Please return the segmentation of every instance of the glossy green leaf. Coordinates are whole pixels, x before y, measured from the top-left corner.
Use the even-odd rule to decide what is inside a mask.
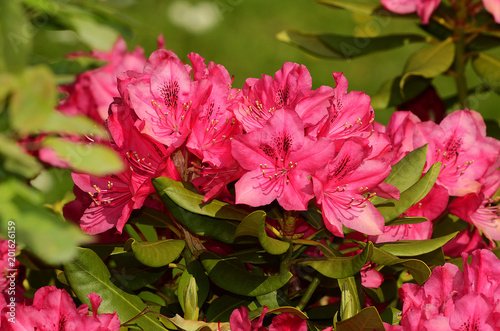
[[[275,291],[256,297],[257,300],[261,306],[265,306],[272,311],[275,309],[279,309],[285,306],[291,306],[292,303],[287,295],[283,290],[280,289]],[[304,316],[304,315],[299,309],[293,308],[297,312]],[[298,313],[294,313],[295,315]]]
[[[380,316],[383,322],[393,325],[398,324],[400,321],[401,311],[393,307],[387,307],[380,315]]]
[[[365,246],[360,254],[354,256],[344,257],[314,258],[299,259],[294,261],[296,265],[307,265],[313,268],[323,275],[327,277],[336,279],[349,277],[354,275],[360,271],[361,269],[370,258],[373,250],[373,245],[371,242]]]
[[[167,320],[172,323],[176,326],[181,330],[186,331],[231,331],[229,323],[208,323],[201,321],[194,321],[185,319],[178,315],[177,315],[172,318],[164,317],[159,318],[162,321]]]
[[[370,306],[363,309],[356,315],[348,319],[341,322],[336,323],[335,331],[375,331],[373,330],[381,331],[385,331],[385,328],[376,308],[374,306]]]
[[[404,266],[410,273],[418,284],[421,285],[430,277],[431,273],[430,269],[423,261],[416,259],[401,259],[394,255],[378,248],[374,247],[373,253],[371,259],[371,261],[380,265],[392,266],[393,265],[400,264]]]
[[[426,222],[430,220],[424,217],[399,217],[401,218],[397,218],[386,223],[386,226],[395,226],[409,224],[416,224]]]
[[[319,229],[324,225],[321,213],[319,212],[317,208],[311,207],[306,211],[304,211],[300,212],[300,216],[304,219],[312,226],[316,229]]]
[[[362,1],[340,0],[318,0],[318,3],[336,8],[348,10],[354,12],[362,13],[368,15],[375,15],[381,9],[383,9],[383,7],[380,3],[367,1]]]
[[[458,232],[453,233],[442,237],[432,239],[420,240],[403,240],[395,242],[385,243],[376,244],[376,247],[395,255],[400,256],[413,256],[428,253],[433,251],[441,247],[456,236]]]
[[[269,237],[266,232],[265,224],[266,214],[265,212],[258,210],[248,215],[238,226],[235,232],[234,238],[247,235],[250,236],[258,237],[261,244],[264,249],[269,253],[274,255],[278,255],[282,254],[286,252],[290,246],[290,243]]]
[[[185,246],[185,241],[178,239],[168,239],[151,242],[152,241],[146,241],[140,242],[131,238],[126,242],[125,247],[131,249],[136,259],[144,265],[152,267],[159,267],[167,265],[175,260],[179,257]]]
[[[352,276],[347,278],[341,279],[338,280],[341,293],[341,303],[340,314],[341,320],[346,320],[358,314],[361,310],[361,305],[358,288],[355,278]]]
[[[403,192],[401,192],[399,200],[393,199],[387,200],[381,204],[375,206],[384,217],[386,222],[393,220],[399,216],[409,208],[424,198],[432,188],[439,174],[441,165],[440,161],[432,165],[424,176],[409,188]]]
[[[257,296],[266,294],[278,289],[285,285],[293,274],[288,271],[278,275],[269,276],[252,274],[245,266],[245,264],[233,258],[229,258],[210,252],[203,252],[200,257],[202,263],[210,279],[218,286],[232,293],[247,296]]]
[[[428,144],[414,150],[409,153],[393,166],[390,173],[384,182],[393,185],[402,192],[406,190],[416,183],[421,177],[427,158],[427,148]],[[386,200],[379,197],[374,197],[371,202],[376,205]]]
[[[171,200],[168,195],[160,191],[160,195],[164,203],[173,217],[188,229],[195,234],[202,236],[210,237],[218,240],[224,243],[232,243],[234,234],[237,226],[231,222],[194,213],[187,210],[181,207]]]
[[[421,42],[426,39],[419,35],[408,34],[402,35],[392,35],[376,37],[361,37],[346,35],[342,35],[327,33],[306,33],[294,30],[287,30],[280,32],[277,36],[278,39],[286,43],[299,48],[313,55],[323,57],[334,59],[341,59],[343,60],[400,47],[404,46],[412,42]]]
[[[208,278],[198,260],[193,260],[187,267],[183,272],[179,280],[177,295],[181,307],[185,312],[185,294],[182,289],[186,289],[192,276],[195,279],[197,287],[197,306],[201,307],[207,298],[209,292],[210,286]]]
[[[97,255],[92,250],[88,249],[80,248],[77,258],[73,261],[64,265],[64,271],[73,291],[82,302],[91,305],[87,295],[95,291],[103,300],[99,308],[99,313],[111,313],[116,312],[122,324],[123,323],[133,318],[141,313],[147,307],[144,303],[138,296],[127,293],[117,287],[110,281],[111,275],[107,267]],[[145,330],[165,330],[155,314],[148,313],[134,320],[134,322]]]
[[[500,57],[493,55],[482,53],[478,53],[472,60],[472,66],[475,72],[486,85],[497,93],[500,93]]]
[[[16,243],[20,245],[24,245],[34,254],[44,262],[55,265],[66,262],[73,258],[77,252],[77,246],[83,243],[91,240],[89,236],[84,235],[76,225],[65,221],[60,217],[52,212],[47,208],[43,206],[44,199],[42,193],[30,187],[21,182],[14,179],[10,179],[0,183],[0,221],[1,229],[7,229],[8,222],[11,221],[15,223]]]
[[[171,200],[181,207],[193,213],[222,219],[235,220],[243,220],[249,213],[233,205],[217,200],[212,200],[207,202],[203,202],[204,196],[191,191],[184,187],[183,183],[179,182],[167,177],[161,177],[159,178],[154,178],[152,181],[155,188],[162,196],[164,195],[168,196]]]
[[[219,297],[211,302],[206,313],[206,318],[208,322],[215,322],[219,321],[224,322],[228,322],[231,314],[235,310],[240,308],[243,306],[245,307],[249,305],[251,301],[248,297],[231,295],[232,294],[227,294]]]
[[[430,84],[432,80],[418,76],[413,76],[405,82],[403,89],[401,89],[400,84],[402,76],[398,76],[391,79],[382,84],[381,87],[371,99],[371,104],[373,108],[382,110],[399,105],[415,97],[425,90]]]
[[[400,88],[402,89],[407,79],[411,76],[421,76],[427,78],[433,78],[443,73],[450,68],[453,63],[455,56],[455,45],[451,37],[437,44],[427,46],[413,54],[408,60],[405,67],[403,76],[400,82]]]
[[[24,68],[27,63],[28,57],[32,47],[32,38],[36,30],[27,19],[20,1],[0,1],[0,71],[19,72]]]
[[[19,87],[13,93],[11,97],[10,108],[10,120],[11,126],[22,134],[36,133],[43,129],[44,125],[53,112],[56,101],[57,94],[54,76],[46,66],[40,65],[25,70],[19,80]]]
[[[78,172],[88,173],[93,175],[100,176],[121,172],[124,168],[123,162],[120,156],[113,150],[107,146],[95,143],[91,144],[79,143],[53,137],[45,138],[43,145],[51,148],[63,159],[68,162],[73,169]]]

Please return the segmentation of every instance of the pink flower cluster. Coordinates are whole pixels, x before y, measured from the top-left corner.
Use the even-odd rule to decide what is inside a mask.
[[[422,24],[428,24],[433,13],[440,4],[441,0],[381,0],[382,5],[390,11],[400,14],[407,14],[416,12],[421,19]],[[487,11],[492,14],[496,23],[500,23],[500,0],[482,0],[482,4]],[[482,7],[479,7],[471,1],[466,1],[466,5],[468,9],[476,11]]]
[[[500,261],[490,250],[477,250],[472,253],[472,261],[468,264],[468,254],[463,252],[463,271],[455,265],[447,263],[443,266],[437,266],[428,280],[422,287],[411,283],[403,284],[400,290],[400,296],[403,302],[401,326],[394,326],[386,325],[386,330],[425,331],[456,330],[478,330],[491,331],[500,329]]]
[[[368,199],[372,191],[392,197],[399,194],[394,187],[381,183],[389,173],[393,156],[388,135],[375,130],[373,110],[368,96],[362,92],[348,92],[348,83],[342,73],[334,73],[336,88],[323,86],[313,91],[311,77],[305,66],[287,62],[273,77],[264,75],[259,79],[249,78],[240,90],[231,87],[232,78],[223,66],[211,62],[207,65],[202,57],[193,53],[188,55],[191,65],[185,64],[171,51],[160,49],[152,54],[139,72],[135,67],[117,74],[117,97],[109,97],[109,112],[105,122],[111,138],[110,145],[123,156],[128,168],[122,173],[101,178],[79,173],[73,173],[77,200],[66,206],[66,214],[78,219],[83,230],[91,234],[98,234],[114,228],[121,232],[132,211],[146,204],[155,205],[150,196],[154,191],[150,178],[162,176],[191,181],[207,199],[218,198],[255,207],[266,205],[276,200],[286,210],[306,210],[313,197],[322,211],[326,226],[333,234],[342,236],[342,225],[373,235],[383,234],[384,219]],[[62,104],[78,101],[73,108],[85,114],[91,113],[84,108],[89,106],[83,95],[110,83],[107,77],[98,84],[88,85],[82,91],[78,82],[66,91],[72,92]],[[124,55],[114,50],[110,61],[123,62]],[[235,198],[230,195],[225,185],[235,181]],[[88,81],[100,80],[95,73],[89,73]],[[113,54],[121,54],[115,60]]]
[[[102,300],[95,292],[88,295],[92,308],[92,315],[89,315],[88,305],[84,304],[77,308],[69,294],[64,290],[58,289],[54,286],[46,286],[37,290],[34,297],[32,305],[16,304],[15,315],[15,322],[11,322],[7,314],[8,308],[3,309],[1,315],[1,324],[2,330],[9,331],[34,330],[75,330],[98,331],[118,331],[120,328],[120,322],[117,314],[98,314],[97,312]]]
[[[128,56],[123,50],[123,42],[119,41],[109,56],[108,75],[99,70],[80,75],[74,86],[65,88],[70,94],[61,105],[72,104],[73,111],[91,115],[96,104],[88,104],[86,97],[95,99],[94,93],[105,84],[107,92],[116,87],[116,94],[108,94],[109,110],[105,122],[111,138],[110,144],[122,157],[128,168],[119,174],[102,177],[73,173],[76,200],[66,206],[66,215],[78,221],[86,233],[96,234],[115,229],[120,233],[133,210],[146,205],[162,209],[161,204],[152,198],[155,192],[150,178],[165,176],[178,180],[191,181],[207,200],[217,198],[254,207],[264,206],[276,200],[284,210],[304,211],[312,201],[321,209],[325,225],[334,235],[343,236],[343,225],[368,235],[375,242],[431,238],[433,221],[447,208],[450,196],[457,197],[450,206],[451,211],[477,227],[493,240],[500,239],[497,228],[499,209],[491,195],[499,188],[500,142],[486,136],[485,123],[476,111],[455,111],[439,124],[429,121],[423,122],[410,112],[395,112],[386,128],[375,122],[369,96],[362,92],[348,90],[348,82],[342,73],[333,73],[336,87],[323,86],[313,91],[311,77],[305,66],[287,62],[273,77],[249,78],[241,89],[233,89],[231,76],[223,66],[211,62],[207,65],[200,55],[192,53],[188,55],[191,65],[183,63],[173,52],[163,49],[156,50],[138,71],[140,58],[137,51]],[[386,227],[384,219],[369,199],[374,194],[387,198],[399,198],[399,191],[391,185],[383,183],[393,165],[407,154],[425,144],[429,144],[424,174],[434,162],[442,162],[442,168],[436,184],[427,196],[403,215],[425,217],[431,221],[418,224]],[[235,197],[231,195],[225,186],[235,181]],[[113,83],[109,75],[116,75],[117,83]],[[82,80],[95,83],[83,85]]]

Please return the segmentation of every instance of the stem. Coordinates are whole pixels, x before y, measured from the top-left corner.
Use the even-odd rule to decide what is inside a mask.
[[[296,223],[298,212],[292,211],[285,211],[284,223],[283,230],[284,237],[289,239],[292,238],[295,233]]]
[[[306,305],[309,301],[313,293],[314,293],[320,282],[320,281],[318,277],[314,277],[306,290],[299,303],[296,308],[302,311],[306,306]]]
[[[465,0],[458,1],[457,19],[456,24],[455,36],[456,40],[455,63],[455,68],[456,74],[455,78],[457,89],[457,94],[459,103],[461,108],[464,109],[468,107],[468,101],[467,84],[465,74],[465,68],[466,62],[465,51],[466,43],[465,32],[464,32],[467,15],[466,2]]]

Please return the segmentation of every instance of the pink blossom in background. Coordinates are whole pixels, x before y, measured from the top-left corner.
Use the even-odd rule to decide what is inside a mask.
[[[392,115],[387,128],[387,132],[393,141],[396,156],[393,163],[397,162],[409,152],[424,145],[429,144],[427,151],[427,161],[424,172],[436,162],[442,162],[441,170],[436,182],[446,188],[451,196],[461,196],[471,193],[477,193],[481,186],[479,179],[483,177],[488,169],[499,164],[500,146],[500,141],[486,136],[486,126],[480,114],[472,110],[460,110],[452,113],[443,119],[439,125],[431,121],[422,122],[413,114],[409,112],[399,111]]]
[[[263,326],[263,320],[269,310],[265,305],[261,314],[258,319],[250,321],[248,316],[249,310],[243,306],[233,311],[230,317],[230,325],[232,331],[307,331],[307,322],[298,316],[285,313],[281,313],[273,317],[272,321],[268,328]]]
[[[410,111],[419,117],[423,121],[430,120],[439,124],[443,119],[446,114],[446,106],[442,100],[437,93],[436,89],[430,84],[425,90],[415,97],[397,106],[397,110]]]
[[[500,24],[500,1],[498,0],[482,0],[484,7],[487,11],[493,15],[495,22]]]
[[[431,276],[422,287],[411,283],[403,284],[400,290],[400,296],[403,301],[403,306],[401,324],[402,328],[394,327],[388,330],[422,330],[426,331],[443,330],[497,330],[500,325],[500,307],[498,303],[500,299],[500,261],[490,250],[477,250],[472,253],[472,261],[468,264],[467,259],[469,254],[463,252],[463,271],[453,264],[447,263],[443,266],[437,266],[432,272]]]
[[[75,330],[98,331],[118,331],[120,328],[120,321],[116,313],[108,314],[98,314],[97,311],[102,300],[95,292],[88,295],[92,308],[92,315],[89,315],[88,305],[84,304],[77,308],[69,294],[64,290],[58,289],[54,286],[45,286],[36,291],[32,305],[16,304],[16,323],[10,323],[7,319],[5,308],[2,312],[2,330],[9,331],[36,330]]]
[[[422,24],[428,24],[431,16],[434,11],[440,4],[441,0],[380,0],[383,6],[390,11],[400,14],[407,14],[411,13],[416,12],[421,19]]]
[[[113,98],[119,96],[117,89],[116,75],[120,72],[128,70],[142,70],[146,60],[144,57],[142,48],[138,47],[132,52],[128,52],[125,41],[121,38],[115,44],[109,53],[96,51],[89,54],[76,53],[70,56],[76,57],[79,56],[87,56],[99,60],[105,61],[106,65],[93,70],[87,71],[77,76],[74,84],[67,85],[62,87],[62,91],[68,94],[67,98],[62,101],[58,108],[61,112],[71,115],[85,115],[99,123],[103,124],[108,116],[108,107],[113,102]]]
[[[462,219],[474,225],[486,235],[491,240],[500,240],[500,206],[498,205],[499,197],[493,197],[500,187],[500,170],[495,170],[488,175],[480,179],[483,185],[478,193],[473,193],[457,198],[450,203],[449,208],[451,213],[458,216]]]

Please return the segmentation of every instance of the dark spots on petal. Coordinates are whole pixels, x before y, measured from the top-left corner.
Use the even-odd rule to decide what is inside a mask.
[[[275,149],[270,146],[266,144],[261,144],[259,147],[266,155],[270,157],[274,157],[275,155]]]
[[[177,105],[179,92],[181,90],[177,81],[170,81],[168,82],[164,82],[162,87],[160,87],[160,93],[164,101],[164,104],[168,107],[174,107],[174,109]]]
[[[287,105],[289,97],[289,91],[290,89],[288,85],[287,85],[282,88],[278,89],[278,90],[276,93],[276,102],[277,108],[281,108]]]

